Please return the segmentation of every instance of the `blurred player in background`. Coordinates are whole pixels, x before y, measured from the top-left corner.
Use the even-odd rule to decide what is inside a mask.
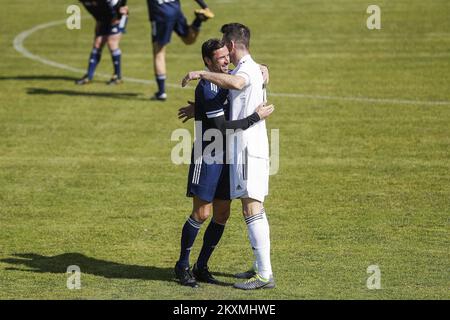
[[[194,43],[199,33],[202,22],[214,17],[213,12],[209,9],[204,0],[194,0],[200,5],[201,9],[194,10],[196,17],[192,24],[188,25],[186,18],[181,10],[181,5],[179,0],[147,0],[149,15],[152,27],[153,60],[155,79],[158,86],[158,90],[151,99],[163,101],[167,99],[167,95],[165,90],[166,70],[166,47],[170,42],[173,30],[179,36],[185,44],[189,45]]]
[[[209,259],[214,249],[220,240],[230,213],[230,206],[231,202],[228,164],[226,164],[226,138],[227,130],[232,129],[231,132],[237,129],[245,130],[269,116],[273,111],[273,106],[259,105],[252,114],[240,120],[228,121],[229,114],[228,91],[217,86],[206,80],[201,80],[198,84],[195,91],[195,129],[196,135],[188,178],[187,196],[193,197],[193,211],[182,228],[180,257],[175,266],[175,273],[181,284],[186,286],[197,287],[197,281],[215,284],[219,283],[209,271],[208,264]],[[212,72],[219,73],[228,73],[229,57],[228,49],[223,41],[216,39],[211,39],[202,44],[202,55],[205,66]],[[191,273],[189,263],[190,252],[200,228],[203,223],[210,215],[213,210],[213,217],[205,232],[201,251]],[[222,142],[221,149],[212,148],[212,143],[217,143],[220,137]],[[215,139],[205,139],[207,133],[214,134],[213,130],[216,131]]]
[[[90,55],[87,73],[80,79],[76,81],[76,84],[81,85],[87,84],[93,79],[96,68],[100,61],[103,47],[107,44],[111,54],[114,68],[114,73],[112,77],[107,83],[111,85],[122,83],[121,76],[121,52],[119,45],[122,33],[124,33],[128,17],[128,8],[126,5],[127,0],[80,0],[87,10],[96,20],[94,44]]]

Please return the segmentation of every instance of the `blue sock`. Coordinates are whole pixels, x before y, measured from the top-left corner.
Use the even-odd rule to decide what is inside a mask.
[[[158,87],[158,95],[165,93],[165,85],[166,75],[157,75],[155,76]]]
[[[192,23],[192,28],[197,31],[199,31],[201,27],[201,25],[203,21],[202,22],[199,18],[195,18],[193,22]]]
[[[201,7],[202,8],[204,9],[207,8],[207,5],[204,0],[196,0],[196,1]]]
[[[197,261],[197,266],[200,268],[206,267],[209,259],[216,246],[220,240],[222,235],[224,231],[225,225],[219,224],[212,219],[206,230],[204,236],[203,241],[203,245]]]
[[[111,52],[111,54],[114,67],[114,73],[120,80],[121,76],[121,51],[120,49],[116,49]]]
[[[194,218],[189,217],[185,223],[182,230],[181,243],[180,257],[178,261],[178,265],[185,267],[189,267],[189,260],[190,252],[194,243],[196,237],[202,224],[198,222],[193,219]]]
[[[96,67],[100,61],[101,59],[101,50],[99,49],[93,48],[90,55],[88,69],[88,77],[91,81],[93,77],[95,72]]]

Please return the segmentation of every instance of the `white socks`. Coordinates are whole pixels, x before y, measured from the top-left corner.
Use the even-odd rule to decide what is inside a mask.
[[[272,275],[272,271],[270,259],[270,231],[268,221],[263,207],[260,213],[246,218],[245,219],[247,225],[249,238],[256,260],[254,264],[255,270],[262,278],[269,279]]]

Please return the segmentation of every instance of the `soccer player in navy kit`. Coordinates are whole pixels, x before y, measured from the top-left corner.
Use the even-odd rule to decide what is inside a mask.
[[[254,113],[243,119],[228,122],[228,90],[220,88],[205,80],[198,82],[195,92],[195,102],[196,140],[193,148],[191,164],[188,177],[187,196],[193,197],[193,208],[192,213],[185,223],[182,231],[180,256],[175,266],[175,273],[181,284],[186,286],[197,287],[197,281],[217,284],[218,282],[210,273],[207,265],[209,258],[223,233],[225,225],[230,213],[230,198],[228,166],[225,162],[225,135],[229,129],[240,129],[244,130],[261,120],[269,116],[273,110],[273,106],[260,105]],[[223,41],[216,39],[210,39],[203,44],[202,51],[203,61],[211,72],[228,73],[229,53]],[[209,216],[213,208],[213,217],[205,233],[201,251],[191,273],[189,265],[189,255],[196,237],[202,224]],[[222,141],[222,150],[212,149],[211,153],[207,151],[213,142],[204,138],[208,131],[215,129]],[[211,162],[212,158],[219,160]]]
[[[194,43],[199,33],[202,22],[215,16],[203,0],[194,0],[200,5],[201,9],[194,10],[196,17],[192,24],[188,25],[186,18],[181,10],[181,5],[179,0],[147,0],[149,19],[151,21],[152,29],[153,61],[155,79],[158,86],[158,90],[151,99],[164,101],[168,98],[165,90],[166,70],[166,47],[170,42],[173,30],[179,36],[185,44],[189,45]]]
[[[114,69],[114,73],[112,77],[108,82],[109,85],[117,84],[121,83],[121,52],[119,45],[122,33],[124,32],[128,16],[128,7],[126,6],[127,0],[78,0],[84,5],[87,10],[96,20],[95,35],[93,47],[90,55],[87,73],[80,79],[75,84],[82,85],[90,83],[94,76],[95,70],[101,59],[101,53],[105,44],[108,45],[112,58]]]

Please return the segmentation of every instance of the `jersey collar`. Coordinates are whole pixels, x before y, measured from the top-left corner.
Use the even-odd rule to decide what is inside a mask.
[[[248,55],[243,56],[240,60],[238,64],[239,65],[241,65],[245,63],[251,59],[251,58],[250,54],[246,54]]]

